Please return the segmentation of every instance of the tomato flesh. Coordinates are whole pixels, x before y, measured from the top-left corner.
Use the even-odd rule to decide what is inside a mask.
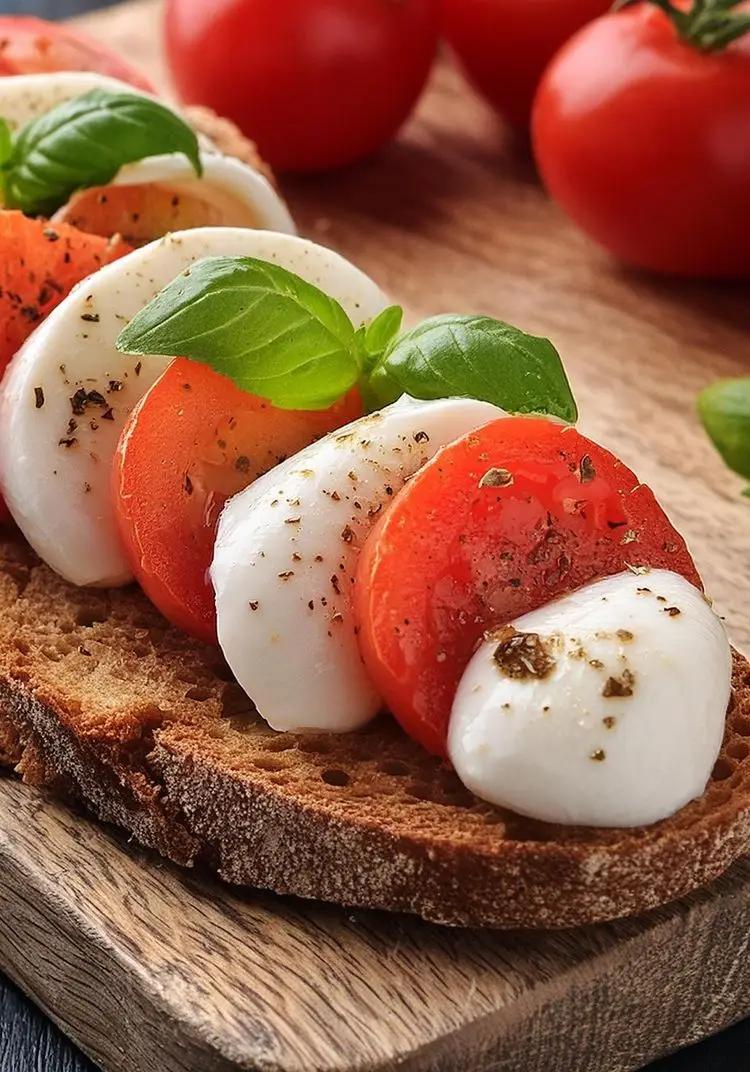
[[[100,235],[120,234],[130,245],[139,246],[171,232],[198,227],[212,227],[230,225],[258,226],[257,216],[243,206],[237,208],[243,214],[229,220],[227,210],[194,192],[178,191],[166,184],[156,183],[144,183],[136,185],[115,185],[88,188],[73,195],[69,202],[55,214],[54,220],[67,222],[85,232]]]
[[[8,15],[0,17],[0,75],[4,76],[62,71],[92,71],[124,81],[142,90],[154,92],[154,87],[146,77],[102,43],[68,27],[32,16],[17,16]]]
[[[700,580],[688,550],[647,487],[618,459],[571,428],[541,418],[507,418],[493,423],[445,448],[405,487],[366,542],[359,560],[355,592],[355,612],[364,662],[388,706],[405,730],[434,754],[444,754],[448,721],[457,684],[483,632],[513,619],[595,579],[644,565],[674,570],[700,586]]]
[[[173,624],[209,643],[216,643],[216,623],[213,591],[208,573],[213,554],[216,526],[224,502],[265,472],[322,435],[362,415],[360,397],[355,391],[329,410],[315,412],[278,410],[265,401],[238,389],[230,380],[195,362],[177,358],[135,408],[121,436],[114,464],[114,493],[119,527],[133,572],[150,599]]]
[[[13,356],[35,328],[67,294],[75,284],[99,268],[129,252],[130,247],[118,238],[112,240],[86,235],[69,226],[51,225],[48,221],[28,218],[18,211],[0,211],[0,377]],[[0,523],[9,520],[10,515],[4,502],[0,497]]]

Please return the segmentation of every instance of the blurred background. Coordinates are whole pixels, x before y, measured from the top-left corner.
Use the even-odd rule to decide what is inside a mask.
[[[116,0],[1,0],[0,5],[0,13],[7,14],[31,14],[52,19],[69,17],[96,8],[102,8],[110,5]]]

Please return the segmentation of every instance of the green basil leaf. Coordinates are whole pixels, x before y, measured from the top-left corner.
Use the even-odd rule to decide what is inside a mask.
[[[8,124],[4,119],[0,119],[0,166],[4,165],[11,155],[12,149],[12,135],[11,130]]]
[[[171,354],[196,359],[233,380],[240,388],[264,398],[282,409],[326,409],[358,382],[363,362],[355,341],[355,329],[340,304],[293,273],[276,264],[244,257],[210,257],[196,263],[161,291],[121,332],[116,345],[123,352],[140,355]]]
[[[108,184],[123,165],[162,153],[183,153],[200,176],[202,169],[196,134],[181,118],[167,107],[149,98],[129,93],[114,93],[108,90],[94,90],[63,103],[26,125],[16,134],[11,154],[3,164],[6,207],[18,208],[28,213],[50,213],[66,202],[78,188]]]
[[[750,378],[723,379],[701,391],[698,401],[699,414],[705,429],[727,465],[741,476],[750,479]]]
[[[400,330],[403,318],[403,309],[399,306],[394,305],[386,308],[368,324],[362,326],[357,333],[357,340],[364,357],[364,365],[366,371],[372,368],[381,358],[385,350]]]
[[[370,374],[365,396],[379,405],[389,404],[403,392],[421,399],[465,397],[488,401],[514,413],[546,413],[574,423],[577,418],[577,408],[559,355],[549,340],[529,335],[503,322],[484,316],[443,315],[431,318],[395,339]]]

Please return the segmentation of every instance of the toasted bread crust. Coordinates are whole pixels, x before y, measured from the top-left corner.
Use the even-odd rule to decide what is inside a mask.
[[[71,588],[40,563],[19,540],[0,544],[0,739],[0,754],[30,783],[79,799],[98,817],[124,828],[143,844],[182,865],[206,864],[228,881],[355,906],[411,912],[444,924],[498,927],[562,927],[638,913],[682,895],[717,876],[750,847],[750,666],[740,654],[734,657],[734,691],[723,750],[706,793],[669,820],[639,830],[593,830],[540,824],[488,805],[467,793],[450,770],[422,751],[385,717],[358,733],[339,736],[279,734],[265,726],[231,678],[218,653],[169,628],[137,589],[97,592]]]

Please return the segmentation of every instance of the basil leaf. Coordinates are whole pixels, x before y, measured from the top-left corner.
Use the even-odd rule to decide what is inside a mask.
[[[50,213],[66,202],[78,188],[108,184],[123,165],[162,153],[183,153],[199,175],[203,172],[195,132],[173,111],[152,99],[131,93],[114,93],[108,90],[95,90],[63,103],[26,125],[16,134],[10,155],[3,164],[6,207],[18,208],[28,213]]]
[[[320,409],[329,407],[359,381],[362,365],[353,325],[340,304],[303,279],[276,264],[243,257],[210,257],[196,263],[160,292],[122,331],[116,343],[118,349],[129,354],[173,354],[195,359],[233,380],[240,388],[264,398],[283,409]]]
[[[382,357],[385,350],[400,330],[403,317],[403,308],[394,305],[386,308],[368,324],[362,326],[357,333],[357,341],[364,358],[364,368],[369,371]]]
[[[388,404],[404,392],[421,399],[465,397],[488,401],[514,413],[546,413],[574,423],[577,418],[577,408],[559,355],[549,340],[529,335],[503,322],[484,316],[443,315],[431,318],[395,339],[370,374],[365,395],[381,405]]]
[[[4,165],[11,155],[12,147],[12,135],[11,130],[8,124],[4,119],[0,119],[0,166]]]
[[[698,411],[705,429],[727,465],[741,476],[750,479],[750,378],[723,379],[701,391],[698,401]]]

